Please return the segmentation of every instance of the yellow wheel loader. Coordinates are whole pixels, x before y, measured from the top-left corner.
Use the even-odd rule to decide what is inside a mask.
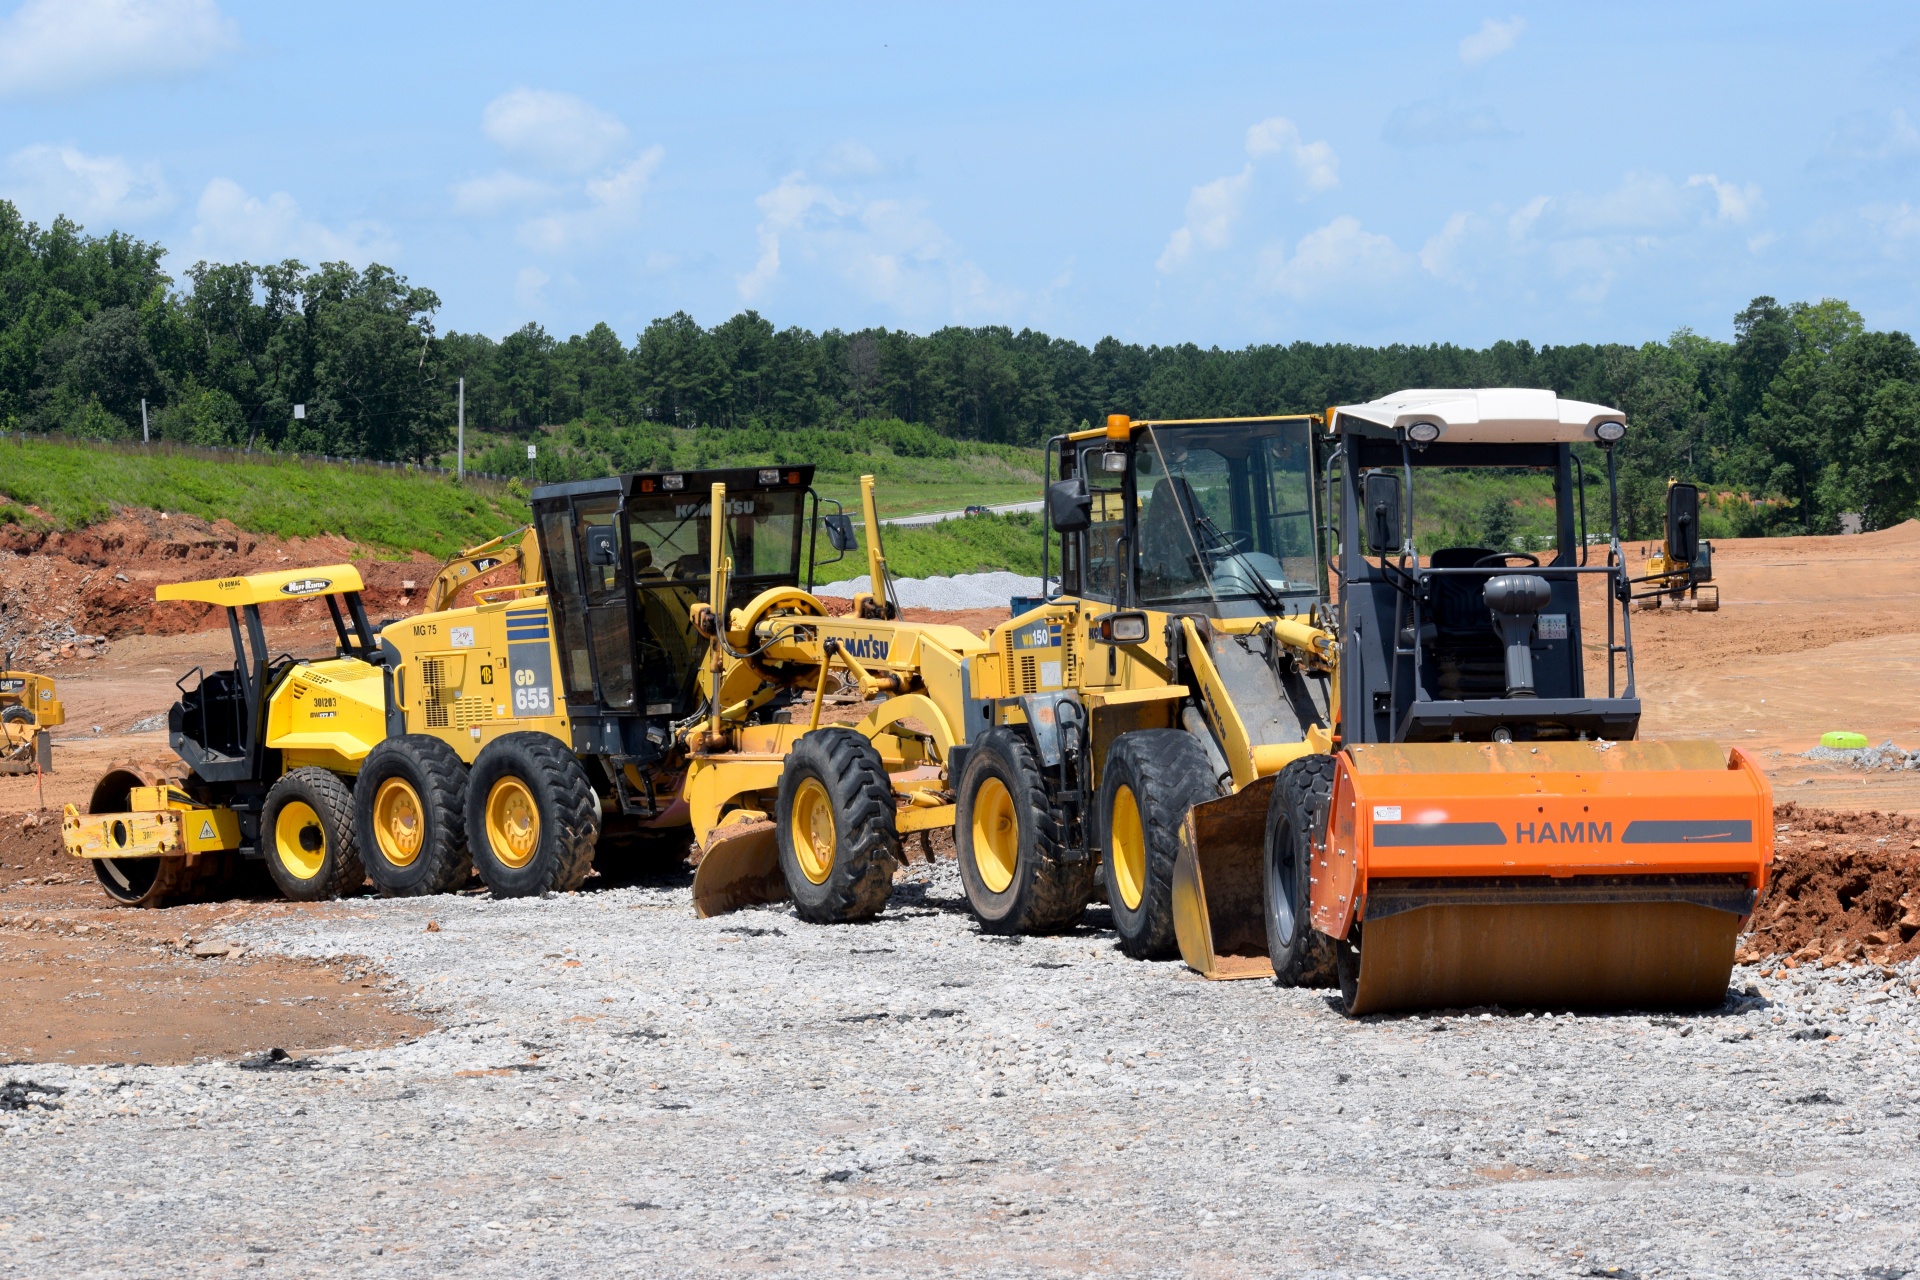
[[[0,775],[53,772],[51,729],[65,723],[65,714],[52,677],[19,670],[4,669],[12,663],[0,664]]]
[[[208,603],[225,609],[235,659],[231,669],[190,672],[179,681],[183,696],[169,711],[169,737],[179,764],[163,771],[130,766],[112,768],[95,786],[87,814],[66,805],[63,836],[69,854],[89,860],[104,891],[123,905],[158,906],[230,871],[236,858],[260,858],[286,897],[305,902],[351,893],[365,881],[353,819],[352,783],[369,749],[385,735],[386,676],[377,660],[375,636],[361,602],[362,580],[354,566],[343,564],[160,586],[156,598]],[[332,655],[306,660],[271,652],[259,610],[268,603],[324,599],[336,640]]]

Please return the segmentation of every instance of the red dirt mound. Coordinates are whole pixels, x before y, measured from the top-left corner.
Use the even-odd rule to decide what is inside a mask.
[[[1874,812],[1853,813],[1807,808],[1791,803],[1776,806],[1777,846],[1773,880],[1753,919],[1753,928],[1742,943],[1743,960],[1781,954],[1789,967],[1814,961],[1826,966],[1849,961],[1894,963],[1920,956],[1920,819]]]

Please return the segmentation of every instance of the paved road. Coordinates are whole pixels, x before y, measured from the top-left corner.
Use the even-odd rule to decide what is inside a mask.
[[[897,526],[922,526],[963,517],[966,513],[965,509],[913,515],[882,520],[882,525]],[[1025,502],[988,506],[988,510],[997,514],[1007,514],[1021,512],[1039,512],[1045,504],[1037,500]]]

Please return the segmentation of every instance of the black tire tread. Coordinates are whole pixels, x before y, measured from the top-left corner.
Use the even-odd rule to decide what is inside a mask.
[[[1112,875],[1111,839],[1106,840],[1109,855],[1105,860],[1108,896],[1124,953],[1139,959],[1166,959],[1178,953],[1172,906],[1172,888],[1180,828],[1191,805],[1216,796],[1218,788],[1212,765],[1203,746],[1188,731],[1177,729],[1149,729],[1120,735],[1108,753],[1101,792],[1100,821],[1109,823],[1113,795],[1121,778],[1128,780],[1136,796],[1148,849],[1147,880],[1135,926],[1129,929],[1122,918],[1126,911]]]
[[[833,870],[818,892],[794,892],[796,912],[811,923],[843,923],[872,918],[884,908],[903,857],[895,821],[895,803],[891,780],[872,741],[851,729],[830,726],[802,735],[790,750],[782,777],[779,825],[783,872],[791,860],[786,854],[790,792],[804,773],[814,772],[835,801],[836,848]],[[796,888],[793,871],[787,872],[790,890]]]
[[[294,900],[321,900],[345,897],[358,889],[367,879],[358,849],[352,792],[344,781],[326,769],[310,766],[295,769],[282,776],[268,792],[261,819],[261,840],[264,847],[270,844],[278,807],[275,795],[299,793],[321,813],[333,832],[338,834],[331,857],[324,863],[318,884],[299,886],[306,897],[297,897],[280,875],[277,855],[268,847],[265,854],[270,871],[286,896]]]
[[[449,744],[430,735],[414,734],[383,740],[372,749],[362,767],[361,783],[354,788],[357,828],[368,875],[382,896],[424,896],[449,892],[462,887],[472,872],[472,861],[467,842],[466,811],[467,766]],[[389,756],[405,756],[414,764],[427,785],[420,797],[422,804],[431,808],[430,827],[443,833],[440,840],[422,850],[418,858],[428,860],[428,867],[411,886],[384,883],[375,869],[382,865],[372,822],[380,772]]]
[[[1093,891],[1094,865],[1091,859],[1067,863],[1057,821],[1030,743],[1018,733],[1004,727],[989,731],[976,746],[969,763],[969,774],[990,750],[999,753],[1022,785],[1014,794],[1014,799],[1034,821],[1035,853],[1031,866],[1016,867],[1015,876],[1028,875],[1024,894],[1017,882],[1009,887],[1019,896],[1016,909],[997,921],[975,913],[985,933],[1038,935],[1062,932],[1080,924]],[[962,855],[971,858],[970,846]]]
[[[578,890],[591,872],[600,826],[601,802],[578,758],[551,735],[529,731],[504,735],[489,744],[490,749],[525,753],[524,780],[546,793],[552,805],[555,832],[559,837],[557,858],[535,858],[544,866],[546,874],[529,886],[516,886],[510,895],[494,884],[487,886],[497,896],[529,896]],[[484,808],[487,789],[470,781],[467,790],[469,849],[484,839]],[[475,856],[472,863],[485,879],[485,861]],[[485,751],[476,763],[475,772],[488,757]]]
[[[1334,775],[1334,761],[1330,755],[1312,754],[1285,765],[1275,782],[1274,804],[1283,806],[1288,822],[1296,838],[1311,842],[1323,824]],[[1276,984],[1289,987],[1327,987],[1335,983],[1334,950],[1329,939],[1315,931],[1305,913],[1297,913],[1296,930],[1305,930],[1304,945],[1297,948],[1290,962],[1275,956]],[[1300,893],[1309,898],[1310,852],[1301,868]]]

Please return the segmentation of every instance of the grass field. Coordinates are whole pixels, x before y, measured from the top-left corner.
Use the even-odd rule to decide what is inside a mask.
[[[464,486],[435,473],[263,455],[242,456],[183,449],[93,445],[16,439],[0,442],[0,523],[79,528],[108,518],[116,507],[136,506],[230,521],[249,532],[294,538],[334,533],[389,555],[421,550],[440,558],[525,523],[528,512],[517,486],[472,479]],[[1041,522],[1033,515],[971,517],[925,527],[888,529],[885,539],[889,562],[898,577],[919,577],[999,569],[1038,574]],[[913,486],[927,498],[920,510],[1031,497],[1038,486],[1022,484],[1004,499],[974,481],[923,475]],[[856,553],[822,571],[818,581],[835,581],[865,573],[865,555]],[[850,483],[822,479],[821,487],[857,511],[857,473]],[[934,470],[954,460],[912,460]],[[882,480],[882,498],[893,491],[894,480]]]

